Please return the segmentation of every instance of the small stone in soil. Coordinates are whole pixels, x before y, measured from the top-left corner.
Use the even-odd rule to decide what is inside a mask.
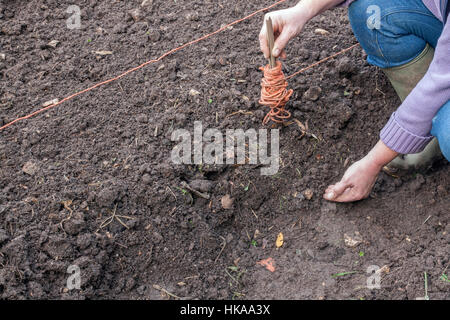
[[[223,196],[221,200],[222,207],[225,209],[231,209],[233,205],[234,199],[230,197],[230,195],[226,194],[228,195]]]
[[[140,123],[143,123],[144,124],[148,122],[148,116],[145,114],[140,114],[136,116],[136,120]]]
[[[142,13],[140,9],[139,8],[135,8],[137,9],[134,9],[128,12],[132,19],[136,22],[140,21],[142,18]]]
[[[64,223],[64,229],[68,234],[72,235],[76,235],[82,231],[85,227],[86,224],[84,220],[80,219],[70,219]]]
[[[144,174],[142,178],[142,181],[146,184],[150,184],[152,181],[152,179],[150,175],[148,174]]]
[[[336,68],[339,73],[344,74],[352,74],[356,73],[357,69],[357,68],[354,63],[351,59],[347,57],[342,57],[337,63]]]
[[[214,186],[214,182],[207,180],[194,180],[190,182],[189,185],[192,189],[202,192],[210,192]]]
[[[306,189],[308,190],[305,190],[303,194],[304,194],[304,195],[307,200],[311,200],[313,196],[314,192],[310,189]]]
[[[160,32],[156,30],[153,30],[149,32],[149,40],[153,42],[155,42],[159,41],[161,37],[161,33]]]
[[[317,101],[319,98],[322,91],[322,89],[321,88],[317,86],[312,86],[314,87],[311,87],[305,92],[304,97],[309,100],[312,101]]]
[[[111,207],[115,200],[117,199],[118,195],[118,191],[114,188],[105,188],[98,193],[96,201],[99,206],[104,207]]]
[[[33,162],[31,161],[27,161],[22,168],[22,171],[27,174],[31,176],[35,174],[38,168],[36,164]]]

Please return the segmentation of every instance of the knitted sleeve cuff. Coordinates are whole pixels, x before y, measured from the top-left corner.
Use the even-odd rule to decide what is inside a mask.
[[[407,154],[418,153],[422,151],[426,146],[434,137],[430,135],[425,137],[416,135],[406,130],[397,122],[395,118],[396,114],[394,113],[380,133],[380,137],[384,144],[392,150],[402,154]]]

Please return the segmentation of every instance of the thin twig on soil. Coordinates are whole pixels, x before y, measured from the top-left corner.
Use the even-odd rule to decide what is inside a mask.
[[[421,224],[423,225],[433,216],[431,215],[427,216],[429,217]]]
[[[239,281],[237,280],[225,269],[225,271],[230,278],[231,276],[232,281],[233,279],[239,286]]]
[[[165,293],[167,295],[176,299],[183,300],[188,300],[191,298],[189,297],[180,297],[168,291],[160,286],[156,284],[154,284],[153,287],[155,289]]]
[[[238,110],[238,111],[232,113],[226,116],[225,118],[231,117],[238,114],[247,115],[253,115],[253,112],[249,111],[242,110]]]
[[[99,228],[102,229],[107,226],[114,221],[114,219],[116,220],[123,226],[127,229],[129,229],[129,227],[119,218],[128,219],[133,219],[132,217],[121,215],[117,215],[116,212],[117,208],[117,204],[116,204],[112,213],[111,212],[111,216],[106,219],[100,224]]]
[[[301,229],[302,225],[302,217],[301,217],[292,225],[291,230],[293,230],[297,224],[299,225],[299,229]]]
[[[115,244],[116,244],[123,248],[128,249],[128,247],[118,242],[115,242]]]
[[[420,230],[421,227],[422,226],[425,225],[432,216],[433,215],[429,215],[424,221],[421,225],[421,226],[417,227],[416,232]]]
[[[219,253],[214,262],[216,263],[221,255],[225,248],[227,243],[225,238],[221,236],[219,237],[222,238],[223,242],[222,248],[221,249]]]
[[[166,190],[169,189],[169,190],[174,197],[176,201],[177,199],[177,197],[176,196],[169,186],[166,186]]]
[[[177,299],[182,299],[176,295],[171,293],[165,289],[158,285],[154,284],[153,287],[155,289],[163,292],[169,296],[170,296]]]
[[[63,226],[63,222],[70,220],[72,218],[73,210],[69,207],[72,202],[72,200],[66,200],[68,201],[63,201],[62,203],[65,209],[69,211],[69,215],[68,217],[61,220],[60,225],[61,229],[66,233],[66,232]]]
[[[177,207],[174,207],[169,214],[170,217],[173,217],[175,214]]]
[[[152,245],[148,253],[146,254],[150,257],[146,260],[146,264],[147,264],[151,261],[152,257],[153,248],[154,246]]]

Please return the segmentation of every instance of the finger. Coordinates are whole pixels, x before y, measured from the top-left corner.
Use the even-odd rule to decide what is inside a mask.
[[[364,198],[356,189],[352,187],[347,189],[339,196],[337,197],[332,201],[339,202],[351,202],[360,200]]]
[[[285,50],[282,50],[280,57],[283,59],[286,59],[287,57]]]
[[[264,25],[260,33],[259,38],[260,45],[260,49],[264,55],[265,58],[268,59],[270,54],[267,40],[267,36]]]
[[[325,194],[330,192],[332,189],[333,187],[334,189],[334,185],[330,185],[330,187],[329,185],[325,191]]]
[[[328,192],[325,193],[324,198],[328,200],[333,201],[341,196],[347,188],[351,187],[351,185],[345,182],[341,181],[340,182],[333,186],[330,186]]]
[[[277,38],[275,41],[275,43],[274,48],[272,54],[273,52],[274,57],[279,57],[283,50],[284,49],[291,38],[291,33],[285,28]]]

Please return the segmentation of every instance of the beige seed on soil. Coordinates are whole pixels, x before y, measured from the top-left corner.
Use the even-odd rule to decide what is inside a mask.
[[[330,32],[324,29],[320,28],[316,28],[314,32],[317,34],[323,35],[327,35],[331,33]]]
[[[114,53],[111,51],[95,51],[95,54],[98,55],[103,56],[107,55],[111,55]]]
[[[200,94],[200,92],[194,89],[191,89],[189,93],[191,96],[195,96]]]
[[[42,106],[45,107],[52,105],[53,105],[59,102],[59,99],[55,98],[55,99],[47,101],[45,103],[44,102]]]

